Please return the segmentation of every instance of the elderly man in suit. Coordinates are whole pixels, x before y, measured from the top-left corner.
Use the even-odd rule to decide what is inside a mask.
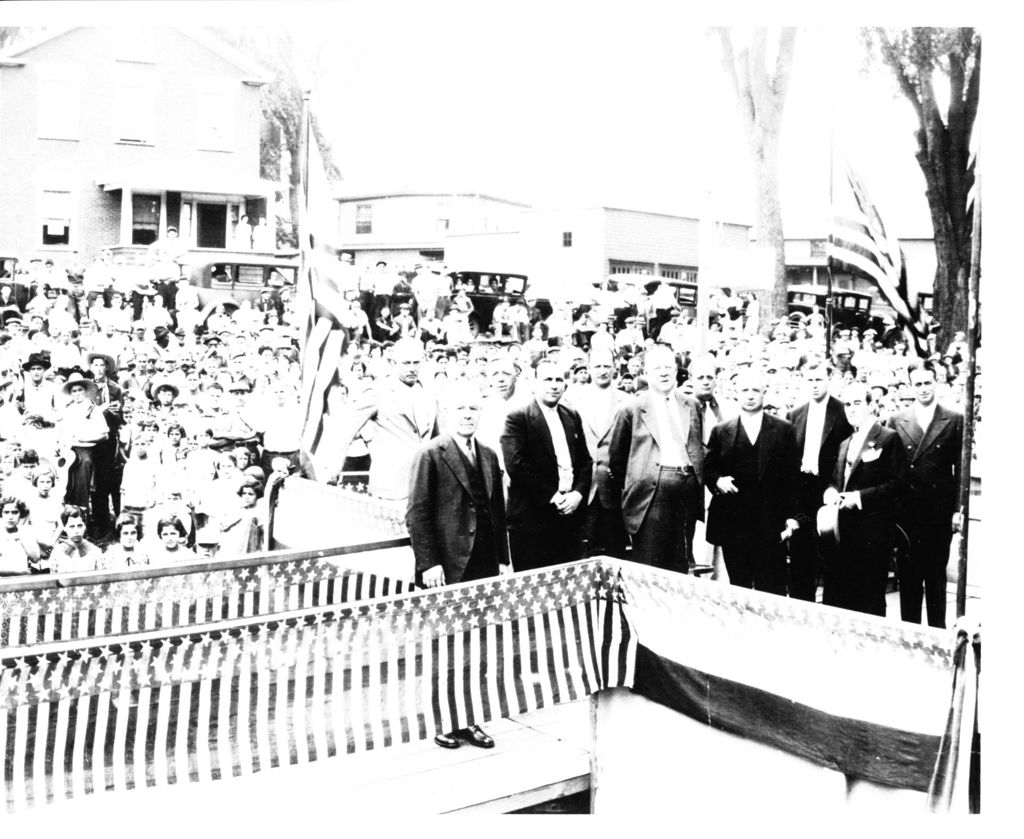
[[[794,430],[790,423],[763,411],[765,384],[762,374],[749,368],[738,375],[736,383],[740,404],[740,415],[720,423],[712,430],[704,460],[705,483],[712,492],[707,524],[707,538],[710,543],[722,546],[727,573],[732,584],[783,595],[786,591],[784,542],[799,528],[795,480],[799,462]]]
[[[366,423],[374,419],[377,427],[370,445],[369,493],[390,500],[404,500],[408,497],[409,475],[413,457],[420,446],[437,434],[437,410],[434,395],[426,391],[418,377],[424,355],[423,346],[417,339],[400,339],[392,349],[393,376],[354,399],[336,434],[340,449],[334,456],[336,463],[343,463],[350,445]]]
[[[901,446],[909,461],[909,483],[896,518],[910,540],[909,552],[899,554],[898,561],[901,617],[904,621],[921,623],[923,589],[929,626],[944,628],[946,609],[946,569],[953,530],[959,528],[958,498],[963,432],[963,416],[936,402],[936,367],[931,361],[913,362],[907,369],[916,402],[890,419],[888,425],[899,435]]]
[[[505,529],[505,510],[501,474],[496,453],[476,438],[482,405],[480,391],[469,382],[458,382],[448,393],[445,409],[446,432],[427,443],[413,457],[406,521],[415,558],[417,583],[429,588],[510,573],[508,546]],[[435,742],[443,748],[457,748],[462,741],[484,748],[494,747],[494,740],[475,725],[465,729],[436,735]]]
[[[854,431],[841,445],[831,484],[822,496],[824,504],[838,506],[838,545],[833,558],[825,562],[824,604],[884,617],[886,609],[885,595],[889,566],[895,540],[895,506],[906,484],[907,470],[906,460],[898,434],[876,422],[870,389],[860,383],[853,383],[844,390],[842,396],[847,418]]]
[[[666,345],[655,345],[645,353],[645,373],[649,388],[620,409],[615,419],[609,446],[609,461],[613,479],[621,494],[621,506],[624,525],[632,540],[632,559],[638,562],[687,574],[692,561],[693,538],[696,521],[703,518],[703,471],[704,451],[701,412],[697,402],[676,389],[676,354]]]
[[[816,598],[818,575],[822,566],[819,543],[814,524],[824,491],[829,485],[835,470],[840,445],[854,431],[847,420],[842,402],[829,394],[829,370],[824,362],[815,360],[804,368],[804,381],[809,390],[809,400],[790,411],[787,418],[794,426],[797,448],[801,458],[799,475],[797,479],[800,527],[790,540],[789,597],[813,602]]]
[[[559,403],[566,389],[565,370],[557,363],[543,359],[536,368],[535,399],[509,412],[500,442],[510,481],[507,514],[512,564],[517,571],[545,567],[579,559],[583,553],[582,530],[592,477],[592,459],[587,447],[582,420],[577,412]]]
[[[620,506],[619,489],[615,486],[609,475],[609,446],[614,418],[619,407],[629,399],[627,395],[613,386],[614,354],[606,349],[592,349],[588,361],[591,382],[578,388],[571,403],[567,397],[562,403],[576,409],[582,418],[585,436],[593,461],[592,480],[586,510],[585,536],[587,556],[604,555],[621,557],[625,555],[626,537]]]

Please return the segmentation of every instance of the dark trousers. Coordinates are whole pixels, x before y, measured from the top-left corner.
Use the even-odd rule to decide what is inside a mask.
[[[509,543],[512,566],[515,571],[522,571],[548,567],[581,559],[583,555],[583,544],[581,520],[579,514],[550,521],[546,527],[536,530],[509,530]]]
[[[839,521],[840,542],[830,556],[826,557],[823,599],[823,604],[884,617],[886,613],[885,593],[888,580],[889,562],[893,547],[891,528],[866,523],[867,517],[857,511],[841,511]]]
[[[604,555],[622,558],[625,554],[626,535],[620,510],[607,508],[602,505],[599,494],[594,499],[587,509],[585,528],[586,548],[586,556]]]
[[[922,589],[927,610],[928,626],[946,628],[947,595],[946,572],[952,533],[949,528],[926,532],[905,527],[910,541],[910,551],[900,550],[897,559],[901,617],[903,621],[920,624],[922,619]]]
[[[764,592],[782,595],[786,595],[786,569],[784,548],[781,543],[762,540],[751,534],[737,534],[737,537],[722,546],[726,570],[731,584]]]
[[[701,502],[701,489],[696,480],[692,467],[661,467],[658,477],[658,483],[643,521],[632,540],[632,561],[687,574],[693,554],[692,547],[696,521],[696,512]]]
[[[822,496],[825,484],[820,477],[801,473],[799,477],[799,491],[800,505],[804,520],[789,541],[789,566],[788,591],[791,598],[814,602],[816,598],[818,576],[822,571],[821,545],[815,527],[816,514],[821,505]]]

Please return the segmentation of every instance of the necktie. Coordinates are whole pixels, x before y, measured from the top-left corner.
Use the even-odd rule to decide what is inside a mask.
[[[464,446],[464,450],[472,467],[476,468],[476,462],[475,447],[472,439],[470,439],[465,441]]]

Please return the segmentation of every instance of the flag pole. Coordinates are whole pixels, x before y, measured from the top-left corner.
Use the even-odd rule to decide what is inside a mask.
[[[833,236],[833,223],[830,217],[828,225],[828,241],[826,251],[826,284],[825,329],[825,353],[827,361],[831,359],[833,301],[833,279],[832,270],[833,258],[832,254]],[[830,105],[829,158],[829,176],[828,180],[829,200],[829,213],[834,215],[834,142],[833,109]]]
[[[980,282],[981,231],[981,181],[980,164],[975,165],[975,195],[972,224],[971,260],[968,284],[967,329],[966,339],[969,357],[967,358],[962,448],[961,452],[959,497],[960,527],[958,550],[958,566],[956,600],[956,614],[958,618],[965,615],[968,551],[971,473],[975,416],[974,396],[978,337],[978,301]]]

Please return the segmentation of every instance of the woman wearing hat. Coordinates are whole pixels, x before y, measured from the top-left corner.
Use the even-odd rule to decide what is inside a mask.
[[[108,439],[109,430],[101,408],[93,403],[97,395],[96,385],[79,373],[73,373],[62,387],[62,393],[70,400],[64,409],[60,424],[59,434],[63,442],[72,448],[75,458],[69,470],[65,502],[88,510],[90,494],[95,485],[93,452],[96,445]]]

